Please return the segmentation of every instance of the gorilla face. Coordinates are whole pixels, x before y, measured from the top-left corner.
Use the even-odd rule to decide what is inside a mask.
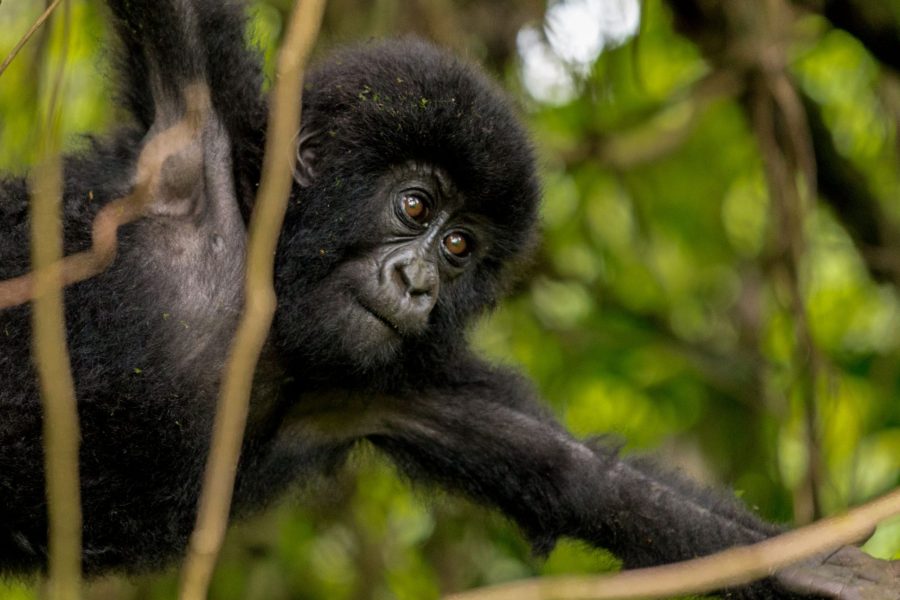
[[[448,175],[441,169],[420,161],[409,161],[383,176],[373,196],[362,201],[378,206],[370,223],[359,224],[365,232],[357,247],[302,299],[308,335],[304,342],[317,348],[330,347],[332,360],[364,369],[388,363],[395,358],[405,342],[425,338],[434,333],[431,329],[435,312],[452,301],[455,289],[467,285],[478,263],[491,248],[492,235],[484,217],[468,210],[463,196]]]
[[[279,305],[275,326],[278,353],[299,370],[342,385],[346,373],[363,373],[368,384],[383,374],[399,383],[401,374],[437,369],[425,359],[448,363],[455,349],[463,350],[466,324],[498,300],[520,260],[534,248],[540,190],[529,139],[501,91],[478,70],[427,44],[408,40],[372,43],[335,54],[306,77],[303,101],[303,128],[297,137],[294,199],[288,211],[277,258],[276,283]]]

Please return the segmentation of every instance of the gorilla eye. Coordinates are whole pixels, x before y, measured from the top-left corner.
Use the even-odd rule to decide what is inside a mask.
[[[404,216],[419,224],[423,224],[427,221],[429,214],[427,202],[420,194],[408,193],[402,196],[401,201],[401,208]]]
[[[456,258],[461,259],[468,257],[471,253],[472,245],[470,240],[466,234],[454,231],[444,237],[443,242],[444,247],[449,254]]]

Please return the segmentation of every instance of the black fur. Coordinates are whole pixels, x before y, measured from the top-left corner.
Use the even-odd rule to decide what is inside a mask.
[[[279,308],[258,375],[235,497],[236,514],[264,505],[289,485],[337,467],[354,444],[365,438],[392,457],[412,479],[435,482],[496,507],[518,522],[540,551],[548,551],[559,536],[573,536],[613,550],[631,567],[694,557],[733,545],[759,540],[776,532],[727,496],[705,491],[639,462],[619,460],[614,449],[574,441],[540,405],[527,380],[471,357],[463,338],[467,324],[501,297],[514,266],[533,247],[539,191],[529,139],[497,87],[476,69],[419,40],[369,43],[331,55],[305,81],[304,126],[315,177],[309,186],[295,185],[275,264]],[[106,273],[66,289],[68,333],[82,429],[81,467],[84,513],[84,567],[87,572],[148,570],[170,564],[184,550],[194,518],[220,375],[241,303],[244,225],[259,182],[266,110],[258,55],[247,48],[243,7],[224,0],[109,0],[123,45],[120,57],[121,97],[133,123],[84,153],[65,160],[65,235],[68,254],[89,247],[91,221],[102,206],[131,190],[136,159],[145,142],[183,116],[185,87],[198,81],[209,86],[213,108],[202,141],[206,162],[196,182],[206,207],[191,219],[153,215],[120,230],[120,256]],[[477,222],[486,250],[469,268],[444,278],[427,326],[370,361],[360,360],[354,334],[341,322],[346,282],[337,275],[346,265],[374,254],[384,242],[384,177],[407,164],[435,166],[455,183],[454,197]],[[0,311],[0,571],[14,574],[46,567],[47,546],[39,400],[29,356],[29,307]],[[27,188],[22,178],[0,179],[0,279],[20,275],[28,269]],[[743,598],[791,597],[765,581],[738,591]]]

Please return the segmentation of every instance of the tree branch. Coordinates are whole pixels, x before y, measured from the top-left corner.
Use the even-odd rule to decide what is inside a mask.
[[[32,341],[34,364],[40,388],[43,410],[44,467],[49,527],[49,597],[53,600],[76,600],[80,597],[82,522],[78,460],[79,450],[79,428],[74,387],[67,347],[61,272],[59,259],[62,254],[63,236],[60,209],[62,193],[62,166],[59,154],[59,109],[69,37],[70,11],[66,3],[58,70],[53,77],[49,103],[41,134],[41,159],[32,176],[31,231],[31,255],[34,268],[33,283],[34,300],[31,314],[34,332]],[[46,17],[58,4],[58,0],[45,13]]]
[[[842,515],[832,517],[752,545],[733,548],[706,557],[655,567],[631,570],[613,575],[590,577],[550,577],[501,585],[449,596],[444,600],[622,600],[700,594],[749,583],[807,558],[854,543],[868,535],[879,522],[900,514],[900,489]]]
[[[24,35],[0,65],[0,77],[2,75],[21,50],[27,43],[30,39],[46,21],[62,0],[54,0],[46,9]]]
[[[304,0],[296,6],[279,56],[260,187],[250,223],[245,286],[245,308],[231,347],[222,382],[198,515],[182,574],[180,596],[181,600],[202,600],[206,595],[227,526],[236,472],[245,428],[254,371],[267,336],[276,305],[273,283],[273,259],[291,188],[294,162],[293,139],[299,129],[303,75],[306,62],[316,40],[324,10],[325,0]]]

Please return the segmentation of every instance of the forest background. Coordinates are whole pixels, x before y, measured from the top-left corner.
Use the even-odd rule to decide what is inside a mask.
[[[869,499],[900,484],[900,2],[893,0],[766,0],[758,2],[704,2],[700,0],[374,0],[331,0],[317,51],[350,42],[413,33],[444,45],[488,69],[512,95],[534,138],[544,183],[543,246],[514,294],[470,333],[483,355],[518,367],[531,376],[560,419],[579,436],[610,434],[623,438],[626,452],[652,452],[704,483],[729,486],[767,519],[802,524]],[[535,559],[514,527],[496,515],[434,490],[411,489],[380,456],[363,447],[336,482],[315,484],[231,531],[210,595],[216,599],[428,600],[443,593],[538,574],[602,572],[617,567],[613,556],[565,541],[544,561]],[[72,0],[62,120],[67,151],[75,153],[120,122],[109,82],[110,38],[100,0]],[[42,30],[0,78],[0,170],[22,172],[35,160],[52,64],[63,58],[60,20],[52,29]],[[86,594],[90,600],[175,598],[177,573],[94,582]],[[269,73],[291,2],[257,0],[248,4],[254,19],[251,40],[265,53]],[[5,56],[44,8],[43,2],[7,0],[0,3],[0,56]],[[900,519],[883,524],[865,548],[876,556],[900,558]],[[2,582],[0,600],[23,600],[39,597],[32,582]]]

